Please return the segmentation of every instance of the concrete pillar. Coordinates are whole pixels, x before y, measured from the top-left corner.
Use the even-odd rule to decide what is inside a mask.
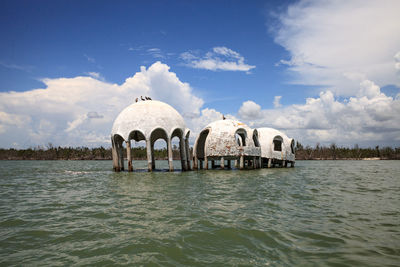
[[[119,159],[119,163],[121,171],[125,170],[124,169],[124,163],[123,148],[122,143],[121,143],[118,148]]]
[[[287,167],[287,161],[285,159],[283,162],[283,166],[286,167]]]
[[[255,169],[257,168],[257,157],[253,157],[253,165],[252,163],[253,167],[252,165],[253,169]]]
[[[194,155],[193,162],[193,169],[198,170],[198,159],[196,155]]]
[[[173,164],[173,157],[172,148],[171,139],[169,138],[167,138],[168,155],[169,170],[170,172],[174,171]]]
[[[238,170],[239,166],[239,161],[235,159],[234,162],[235,169],[236,167]]]
[[[184,137],[180,137],[179,145],[180,149],[181,165],[182,171],[186,171],[187,169],[187,164],[186,166],[187,161],[186,156],[186,151],[185,142],[183,138]]]
[[[291,162],[291,167],[294,167],[295,166],[295,162],[293,162],[295,161]]]
[[[186,159],[187,163],[186,162],[187,166],[187,170],[191,170],[192,169],[191,166],[190,157],[191,159],[190,152],[189,140],[187,137],[185,140]]]
[[[242,154],[240,157],[239,169],[242,170],[244,169],[244,157]]]
[[[128,164],[128,171],[131,172],[133,171],[132,161],[131,152],[131,143],[129,139],[128,141],[126,141],[127,158]]]
[[[229,160],[231,159],[227,160],[227,168],[230,169],[231,169],[231,160]]]
[[[225,162],[224,157],[221,157],[220,161],[220,165],[221,169],[224,169],[225,167]]]
[[[149,139],[147,139],[146,142],[147,162],[148,160],[148,171],[151,172],[152,170],[152,165],[153,167],[152,161],[152,157],[151,140]]]
[[[268,168],[271,168],[272,163],[272,159],[270,157],[268,160]]]
[[[121,171],[120,170],[118,154],[117,148],[115,143],[113,139],[113,137],[111,137],[112,147],[112,152],[113,166],[113,170],[117,172]]]
[[[199,162],[200,166],[201,171],[203,168],[203,160],[200,160],[200,164]]]
[[[151,142],[151,158],[152,170],[155,170],[156,168],[155,163],[155,159],[154,146],[154,142]]]
[[[205,155],[204,160],[204,165],[205,163],[204,169],[207,170],[208,170],[208,159]]]
[[[262,165],[262,161],[261,157],[258,157],[258,168],[262,168],[263,166]]]

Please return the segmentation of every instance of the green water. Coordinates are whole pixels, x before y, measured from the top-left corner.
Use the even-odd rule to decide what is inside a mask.
[[[113,173],[111,161],[0,161],[0,266],[15,265],[107,265],[185,266],[400,266],[400,161],[298,161],[295,168],[250,170],[244,171],[232,170],[228,171],[158,172]]]

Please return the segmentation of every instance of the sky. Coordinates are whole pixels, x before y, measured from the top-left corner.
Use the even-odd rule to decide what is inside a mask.
[[[371,147],[379,146],[400,146],[400,0],[368,0],[224,1],[41,1],[2,0],[0,6],[0,148],[24,148],[49,145],[60,146],[109,147],[111,127],[116,116],[137,97],[145,95],[170,104],[182,114],[191,133],[192,145],[196,136],[207,124],[225,117],[241,121],[252,127],[272,127],[280,130],[304,145],[327,145]]]

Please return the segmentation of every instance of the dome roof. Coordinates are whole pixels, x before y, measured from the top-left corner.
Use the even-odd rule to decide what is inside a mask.
[[[259,141],[261,146],[261,151],[262,157],[271,158],[280,158],[284,156],[285,159],[294,161],[294,153],[292,153],[291,144],[294,138],[289,138],[286,134],[278,130],[271,128],[264,127],[262,128],[257,128],[258,133],[259,137]],[[285,154],[274,152],[273,147],[273,139],[278,136],[282,137],[283,145],[282,150]],[[279,154],[279,157],[275,156]]]
[[[153,131],[158,128],[164,129],[169,138],[175,129],[180,129],[184,135],[187,131],[183,117],[172,107],[166,103],[154,100],[149,100],[147,101],[142,101],[134,103],[124,109],[116,118],[113,125],[111,134],[113,136],[117,134],[127,141],[130,133],[133,131],[139,131],[148,139]]]
[[[197,138],[195,145],[196,146],[195,150],[199,158],[203,158],[205,152],[205,156],[236,156],[242,154],[259,156],[261,150],[254,143],[253,130],[243,123],[236,121],[226,119],[228,120],[218,120],[207,125],[201,132],[205,134],[200,134]],[[239,145],[236,134],[239,134],[241,138],[241,145]]]

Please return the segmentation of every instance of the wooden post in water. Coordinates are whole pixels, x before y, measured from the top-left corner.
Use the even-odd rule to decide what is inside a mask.
[[[204,165],[205,163],[204,169],[207,170],[208,170],[208,159],[206,155],[204,158]]]
[[[268,168],[271,168],[272,163],[272,159],[270,157],[268,160]]]
[[[225,162],[224,157],[221,157],[220,161],[220,165],[221,169],[224,169],[225,165]]]

